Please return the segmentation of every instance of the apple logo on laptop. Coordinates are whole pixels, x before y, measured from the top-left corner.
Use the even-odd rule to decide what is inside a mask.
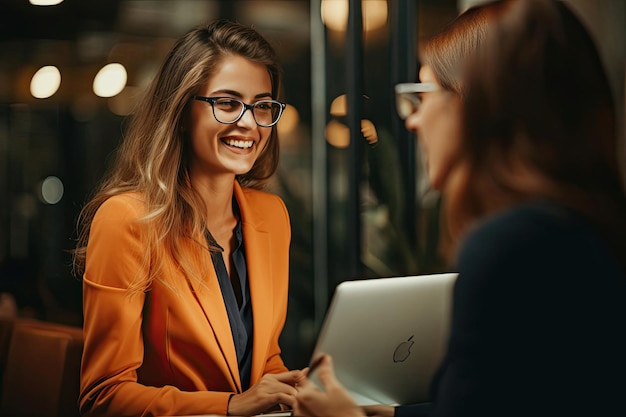
[[[393,355],[393,361],[396,363],[405,361],[412,351],[410,350],[414,343],[413,338],[415,336],[411,336],[408,340],[400,343],[396,348]]]

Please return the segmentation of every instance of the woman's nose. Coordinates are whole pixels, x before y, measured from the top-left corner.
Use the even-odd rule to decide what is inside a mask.
[[[254,117],[253,110],[250,108],[246,108],[243,113],[239,120],[237,121],[237,125],[241,125],[250,128],[256,127],[256,121]]]
[[[417,115],[417,111],[412,113],[405,119],[405,128],[409,131],[415,133],[417,133],[419,122],[418,123],[419,116]]]

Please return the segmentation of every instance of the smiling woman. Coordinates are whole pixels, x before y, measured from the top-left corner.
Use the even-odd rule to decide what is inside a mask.
[[[143,98],[110,171],[80,216],[80,239],[74,254],[76,272],[83,275],[83,294],[85,342],[81,380],[80,408],[83,415],[120,416],[209,414],[252,415],[277,408],[292,407],[301,370],[288,371],[281,358],[278,342],[286,318],[290,219],[282,199],[260,190],[279,163],[276,125],[286,105],[277,100],[281,74],[275,53],[267,41],[251,28],[223,20],[192,29],[175,44]]]
[[[196,95],[191,105],[189,117],[184,123],[191,141],[192,150],[189,169],[191,183],[200,188],[215,189],[213,184],[223,182],[232,183],[235,175],[242,175],[250,171],[257,158],[265,149],[268,143],[272,125],[279,120],[276,114],[263,109],[268,101],[276,103],[279,108],[282,103],[272,100],[270,76],[265,66],[238,55],[222,57],[208,82],[200,89],[200,95]],[[206,102],[210,103],[213,112],[208,111]],[[224,255],[228,259],[229,252],[226,248]],[[208,97],[198,101],[197,97]],[[254,103],[247,105],[243,100]],[[211,230],[216,228],[209,225]]]

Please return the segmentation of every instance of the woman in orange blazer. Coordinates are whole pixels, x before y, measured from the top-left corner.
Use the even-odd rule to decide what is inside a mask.
[[[84,207],[79,220],[79,239],[74,256],[75,271],[83,276],[84,349],[81,373],[80,412],[87,416],[153,416],[205,414],[254,415],[276,407],[292,407],[296,391],[294,387],[303,374],[298,370],[288,371],[280,356],[279,337],[285,321],[288,295],[288,259],[291,223],[282,199],[259,189],[278,167],[278,141],[275,128],[285,105],[277,100],[281,72],[273,49],[254,29],[222,20],[193,29],[176,43],[139,105],[110,170],[94,196]]]

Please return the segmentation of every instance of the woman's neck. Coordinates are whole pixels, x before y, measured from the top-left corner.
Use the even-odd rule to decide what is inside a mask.
[[[232,202],[234,191],[234,176],[224,176],[220,177],[211,177],[191,178],[191,186],[200,194],[205,204],[207,225],[212,232],[214,227],[222,225],[225,223],[231,223],[235,216],[234,215]]]

